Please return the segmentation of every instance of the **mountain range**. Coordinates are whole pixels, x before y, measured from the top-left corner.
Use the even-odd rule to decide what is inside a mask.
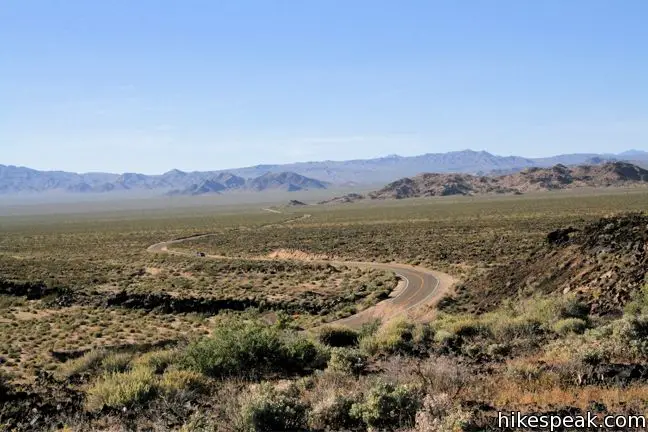
[[[439,196],[462,195],[466,196],[496,194],[520,194],[531,192],[570,189],[585,187],[597,188],[639,186],[648,186],[648,170],[626,162],[608,162],[600,165],[581,165],[569,167],[559,164],[549,168],[527,168],[517,173],[497,176],[482,176],[454,173],[425,173],[412,177],[405,177],[389,184],[377,191],[364,195],[353,193],[322,202],[319,204],[353,202],[366,199],[396,199]]]
[[[320,189],[325,189],[328,185],[327,183],[291,172],[271,173],[267,173],[255,178],[248,179],[225,172],[227,173],[220,173],[210,178],[203,180],[199,183],[194,183],[182,189],[177,189],[167,192],[167,195],[200,195],[230,191],[242,191],[246,190],[260,192],[271,190],[281,190],[292,192],[303,190]]]
[[[24,167],[0,165],[0,194],[41,193],[55,191],[71,193],[101,193],[137,191],[147,191],[152,194],[183,195],[199,195],[205,193],[220,193],[243,190],[260,192],[270,189],[281,189],[289,191],[326,188],[330,185],[343,186],[355,186],[383,184],[424,172],[447,173],[463,173],[477,175],[500,175],[514,173],[530,167],[549,167],[556,165],[598,164],[616,160],[630,161],[639,165],[648,165],[648,152],[633,150],[617,154],[566,154],[543,158],[527,158],[519,156],[499,156],[483,151],[466,150],[446,153],[432,153],[408,157],[393,155],[380,158],[358,160],[306,162],[276,165],[262,165],[224,170],[187,172],[175,169],[159,175],[148,175],[136,173],[86,173],[82,174],[60,171],[40,171]]]

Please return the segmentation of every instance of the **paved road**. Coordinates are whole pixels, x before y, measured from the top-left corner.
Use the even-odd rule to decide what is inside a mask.
[[[334,323],[357,329],[363,325],[376,319],[384,321],[400,316],[407,315],[413,316],[420,309],[427,306],[428,312],[450,288],[456,282],[450,275],[420,267],[403,264],[329,260],[309,260],[309,262],[324,262],[333,264],[390,270],[396,273],[401,280],[394,296],[352,316],[334,322]],[[218,235],[218,233],[211,234],[201,234],[189,237],[161,242],[148,247],[147,251],[153,253],[168,253],[178,255],[195,256],[195,253],[177,250],[169,249],[171,245],[210,236]],[[206,255],[203,259],[231,259],[231,257],[216,255]],[[277,258],[260,257],[251,259],[267,261]]]

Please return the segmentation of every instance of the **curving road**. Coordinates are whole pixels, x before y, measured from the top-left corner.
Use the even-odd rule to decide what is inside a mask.
[[[390,270],[396,273],[402,281],[392,294],[392,297],[352,316],[330,323],[342,325],[357,329],[363,325],[377,319],[384,321],[400,316],[407,316],[422,320],[430,318],[434,312],[433,307],[444,294],[448,292],[455,281],[453,277],[447,274],[416,266],[396,263],[385,263],[330,260],[307,260],[311,262],[318,262],[350,266]],[[153,253],[164,253],[188,256],[196,256],[190,252],[169,249],[170,245],[205,237],[218,235],[218,232],[209,234],[201,234],[183,238],[165,241],[149,246],[146,251]],[[217,255],[206,255],[203,259],[232,259],[232,257]],[[250,258],[251,259],[263,261],[276,260],[277,258],[264,257]],[[288,223],[297,219],[290,219],[283,223]],[[278,224],[269,224],[264,227],[269,227]],[[305,215],[300,218],[310,217]]]

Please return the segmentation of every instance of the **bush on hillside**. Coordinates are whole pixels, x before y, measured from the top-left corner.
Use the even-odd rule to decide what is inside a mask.
[[[88,389],[86,397],[86,408],[91,411],[96,411],[100,410],[105,406],[112,408],[119,409],[126,407],[130,408],[143,405],[153,397],[157,390],[154,373],[149,369],[142,366],[126,372],[106,373],[101,377]]]
[[[269,326],[254,322],[240,322],[232,320],[221,324],[215,328],[211,336],[198,340],[187,347],[181,358],[180,363],[186,368],[211,376],[242,376],[257,377],[266,372],[299,372],[319,365],[321,358],[320,350],[310,341],[298,334],[281,330],[275,327]]]
[[[254,432],[261,431],[302,430],[306,428],[307,418],[307,406],[301,402],[297,396],[288,392],[278,392],[268,385],[261,385],[243,404],[239,420],[240,424],[236,425],[238,430]]]
[[[642,315],[638,316],[630,316],[620,320],[614,330],[616,336],[627,344],[632,353],[639,356],[648,356],[648,315]]]
[[[570,334],[582,334],[587,328],[587,322],[582,319],[578,318],[566,318],[556,322],[553,327],[554,331],[558,334],[564,336]]]
[[[402,385],[394,385],[382,382],[378,382],[369,391],[361,401],[353,404],[351,410],[351,416],[360,420],[369,428],[380,429],[384,429],[407,428],[413,426],[416,413],[421,404],[421,400],[419,392],[415,389]]]
[[[343,347],[354,346],[358,343],[359,335],[357,332],[349,328],[340,326],[325,326],[318,332],[318,338],[321,343],[333,347]]]
[[[360,343],[361,349],[371,355],[378,354],[414,354],[426,351],[434,336],[434,331],[428,324],[415,324],[403,319],[396,319],[389,322],[382,327],[378,329],[374,335],[363,338]]]
[[[135,366],[142,365],[150,368],[157,374],[161,374],[171,365],[179,359],[179,352],[175,349],[163,349],[165,350],[154,351],[146,353],[135,359],[133,362]]]
[[[101,368],[104,372],[109,373],[124,372],[130,368],[130,363],[133,357],[132,353],[111,353],[104,357],[101,362]]]
[[[357,418],[351,416],[352,405],[356,402],[356,398],[351,395],[336,393],[332,393],[319,399],[312,408],[309,415],[309,425],[312,429],[319,430],[341,431],[342,430],[354,430],[360,427],[363,423]]]
[[[451,400],[447,394],[443,393],[435,395],[426,395],[423,401],[421,410],[416,413],[416,425],[414,430],[417,432],[456,432],[463,431],[471,418],[470,413],[460,408],[453,405]]]
[[[355,349],[341,348],[332,348],[328,364],[328,369],[332,371],[355,375],[358,375],[365,371],[367,364],[367,356],[359,350]]]

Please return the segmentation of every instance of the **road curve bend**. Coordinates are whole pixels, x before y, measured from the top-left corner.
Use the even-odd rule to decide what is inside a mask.
[[[343,325],[357,330],[363,325],[378,319],[384,322],[400,316],[405,316],[415,319],[426,320],[433,316],[435,304],[449,291],[456,281],[453,277],[447,274],[417,266],[395,263],[386,263],[331,260],[309,260],[309,262],[317,262],[341,265],[389,270],[393,271],[401,280],[392,297],[349,317],[335,321],[329,324]],[[188,237],[160,242],[148,247],[147,251],[153,253],[164,253],[188,256],[195,256],[195,253],[169,249],[171,245],[210,236],[218,235],[218,233],[201,234]],[[206,255],[200,259],[232,259],[232,257],[217,255]],[[248,259],[263,261],[275,260],[278,258],[262,257]]]

